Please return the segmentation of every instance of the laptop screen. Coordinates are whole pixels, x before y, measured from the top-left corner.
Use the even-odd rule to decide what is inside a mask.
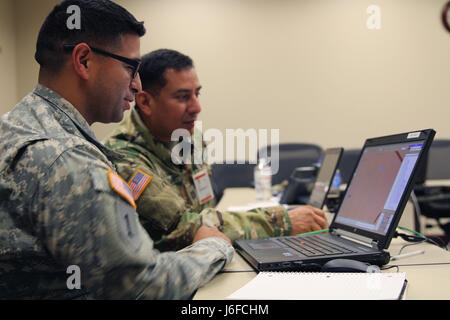
[[[335,219],[337,223],[355,228],[382,235],[386,235],[393,220],[397,208],[400,202],[425,141],[416,141],[409,143],[400,143],[377,146],[366,147],[363,152],[350,184]]]
[[[342,148],[336,148],[334,149],[329,149],[325,151],[325,155],[317,177],[312,191],[310,196],[309,203],[311,205],[318,208],[322,208],[326,198],[339,161],[343,150]]]

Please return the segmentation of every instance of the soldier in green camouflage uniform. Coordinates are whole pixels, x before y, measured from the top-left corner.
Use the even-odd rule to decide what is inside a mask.
[[[86,43],[80,43],[67,56],[72,57],[57,74],[48,70],[48,58],[38,42],[37,59],[41,66],[38,86],[7,114],[0,119],[0,299],[16,299],[33,298],[58,299],[87,297],[121,299],[189,299],[198,288],[209,281],[233,256],[232,246],[217,232],[213,232],[217,237],[205,237],[197,234],[196,239],[202,239],[182,251],[162,253],[154,249],[153,242],[139,222],[128,185],[117,175],[113,162],[121,157],[97,141],[89,125],[99,117],[95,112],[106,106],[102,116],[117,107],[117,114],[111,114],[101,120],[107,122],[123,113],[124,103],[122,95],[118,105],[104,104],[110,101],[109,93],[95,83],[92,68],[98,67],[105,76],[102,85],[117,85],[116,89],[127,96],[140,90],[140,77],[136,76],[122,63],[111,58],[98,60]],[[125,10],[109,1],[102,0],[88,1],[76,1],[81,8],[87,25],[90,13],[97,14],[108,21],[98,21],[106,28],[122,23],[118,17],[131,16]],[[142,25],[129,17],[126,25],[135,24],[134,29],[129,27],[119,34],[122,49],[114,49],[116,55],[139,58],[139,38],[145,31]],[[41,30],[39,39],[43,39],[52,26],[62,29],[66,20],[61,20],[72,1],[65,1],[52,11]],[[83,108],[82,99],[87,95],[90,84],[100,92],[99,99],[91,102],[98,110]],[[69,266],[78,266],[81,278],[80,289],[68,286]],[[121,84],[121,79],[128,79],[125,86]],[[79,101],[76,105],[68,101]],[[56,50],[50,57],[57,56]]]
[[[137,106],[124,120],[116,131],[104,141],[106,145],[124,156],[122,160],[116,162],[119,174],[127,181],[131,181],[138,170],[152,179],[136,199],[138,206],[137,211],[143,225],[155,241],[155,246],[161,250],[170,250],[179,249],[190,243],[195,232],[200,225],[215,225],[232,240],[282,236],[326,228],[325,216],[321,210],[309,207],[305,207],[288,212],[281,206],[263,209],[256,209],[249,212],[223,212],[213,209],[215,203],[214,198],[201,203],[193,181],[193,175],[204,170],[211,172],[206,164],[175,164],[172,158],[172,150],[179,142],[171,142],[171,133],[178,128],[186,129],[189,135],[194,133],[193,122],[200,110],[198,99],[200,87],[192,62],[189,58],[173,50],[158,50],[143,57],[143,63],[140,72],[144,90],[137,95]],[[182,110],[184,104],[187,111],[175,112],[170,110]],[[155,88],[152,83],[159,83],[159,87]],[[158,74],[162,75],[163,79],[158,79]]]
[[[196,230],[202,225],[216,226],[226,234],[232,240],[247,238],[256,238],[281,235],[287,235],[291,233],[290,219],[285,209],[281,207],[254,210],[250,212],[220,212],[212,208],[215,203],[214,198],[200,205],[192,178],[193,174],[203,169],[207,169],[205,165],[176,165],[171,162],[171,147],[155,139],[143,124],[137,111],[133,110],[130,116],[127,116],[113,136],[107,140],[106,145],[124,156],[121,160],[115,162],[119,173],[128,182],[139,169],[148,174],[153,178],[137,201],[137,211],[140,216],[142,223],[154,240],[157,248],[161,250],[177,250],[191,243]]]

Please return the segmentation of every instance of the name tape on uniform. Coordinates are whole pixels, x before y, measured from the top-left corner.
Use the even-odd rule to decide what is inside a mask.
[[[196,190],[200,204],[203,204],[208,201],[214,198],[214,195],[209,176],[207,170],[203,170],[193,175],[193,179]]]

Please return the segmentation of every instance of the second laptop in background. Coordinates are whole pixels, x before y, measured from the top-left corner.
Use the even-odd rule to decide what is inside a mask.
[[[312,188],[312,191],[306,204],[308,204],[314,207],[322,209],[324,205],[334,177],[336,171],[339,165],[341,157],[343,152],[343,148],[329,148],[324,151],[321,165],[316,179]],[[310,181],[309,180],[301,177],[296,177],[295,173],[299,171],[296,169],[290,179],[289,184],[284,191],[280,201],[281,204],[305,204],[305,202],[298,201],[300,193],[305,193],[307,188],[306,184]]]

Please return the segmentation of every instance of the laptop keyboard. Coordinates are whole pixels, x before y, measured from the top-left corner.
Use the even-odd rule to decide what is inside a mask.
[[[333,255],[345,253],[349,253],[356,252],[346,248],[345,248],[335,243],[330,242],[316,236],[307,236],[309,237],[304,237],[284,238],[278,239],[280,242],[309,257],[314,256]]]

